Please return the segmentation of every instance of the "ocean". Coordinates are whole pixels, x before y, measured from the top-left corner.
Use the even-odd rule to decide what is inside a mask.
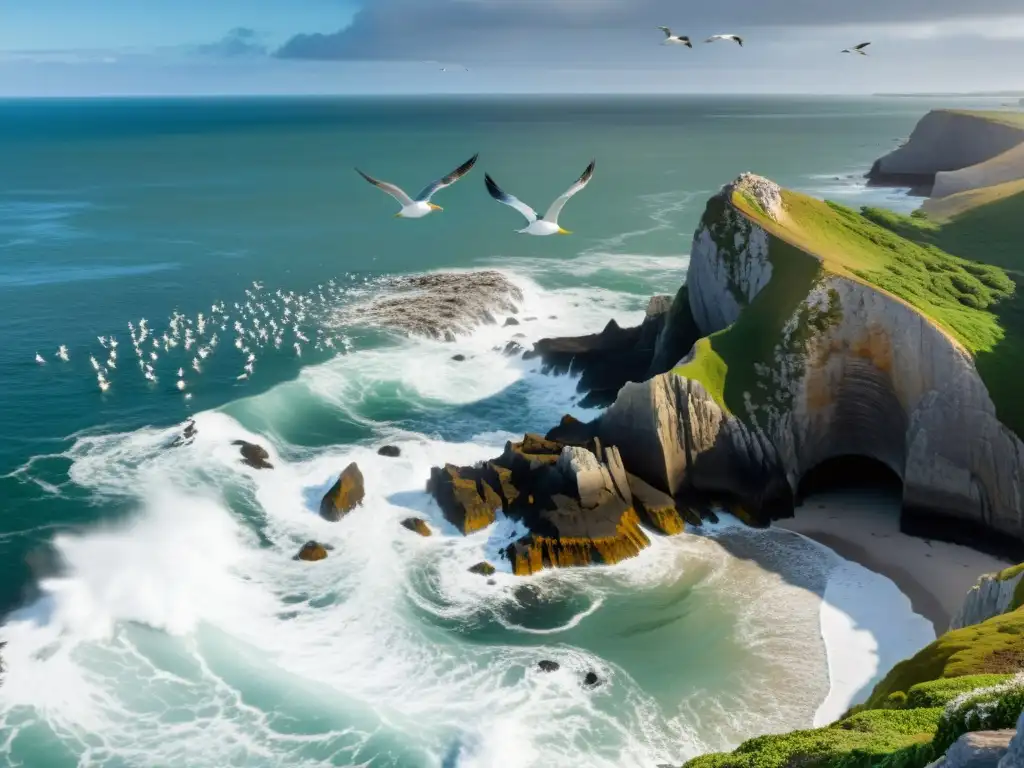
[[[838,558],[790,533],[747,530],[728,521],[695,535],[656,539],[639,558],[613,567],[549,572],[524,580],[499,570],[492,583],[465,570],[495,548],[493,531],[462,537],[445,524],[423,489],[431,466],[487,459],[525,431],[546,431],[565,413],[591,419],[571,381],[499,351],[518,332],[522,343],[639,322],[650,295],[674,293],[685,278],[690,238],[709,195],[744,170],[851,205],[915,206],[899,191],[865,189],[861,177],[876,157],[894,147],[933,104],[921,99],[508,97],[500,98],[0,100],[0,605],[5,679],[0,688],[0,764],[15,766],[506,766],[652,766],[731,746],[757,733],[810,726],[830,690],[829,660],[820,622],[822,599]],[[400,337],[360,323],[360,310],[398,274],[497,269],[524,292],[518,327],[484,324],[450,342]],[[542,211],[595,158],[595,179],[561,214],[570,237],[522,238],[519,214],[486,196],[483,173]],[[434,200],[446,209],[421,220],[395,220],[395,202],[360,179],[353,168],[415,190],[478,152],[477,168]],[[337,524],[318,518],[318,500],[348,462],[355,460],[366,478],[366,503]],[[267,446],[275,469],[258,471],[240,464],[236,438]],[[291,559],[304,540],[333,544],[329,559],[312,564]],[[397,523],[414,513],[429,520],[435,535],[420,539]],[[172,446],[188,418],[198,431],[190,445]],[[385,442],[402,448],[398,459],[376,455]],[[130,339],[146,327],[141,364]],[[536,670],[541,658],[561,664],[554,674]],[[580,685],[587,671],[598,673],[598,688]],[[102,392],[90,356],[105,373]]]

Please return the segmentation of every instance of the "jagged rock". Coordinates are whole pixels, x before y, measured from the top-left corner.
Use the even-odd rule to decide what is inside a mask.
[[[587,393],[583,405],[605,405],[613,400],[620,387],[628,381],[641,381],[647,377],[672,301],[668,296],[655,296],[650,299],[644,321],[640,326],[623,329],[612,319],[600,333],[585,336],[541,339],[532,350],[523,356],[527,359],[540,358],[545,372],[580,375],[578,390]]]
[[[398,457],[401,455],[401,451],[398,446],[390,445],[386,445],[379,448],[377,452],[379,456],[388,457]]]
[[[556,662],[549,660],[542,660],[538,662],[538,668],[543,672],[554,672],[560,670],[560,665]]]
[[[273,465],[268,461],[269,455],[266,449],[261,446],[242,440],[236,440],[232,444],[236,446],[240,446],[240,451],[243,463],[255,469],[272,469]]]
[[[792,493],[781,462],[772,444],[721,409],[700,383],[670,373],[660,375],[640,384],[626,384],[615,403],[599,419],[598,431],[602,440],[617,447],[625,467],[642,480],[672,497],[685,490],[728,497],[740,502],[759,519],[769,519],[777,513],[792,513]]]
[[[672,497],[654,488],[636,476],[627,475],[634,507],[643,522],[666,535],[676,535],[684,532],[686,522],[699,526],[701,522],[700,517],[685,507],[681,511]]]
[[[584,677],[584,685],[591,688],[599,686],[601,682],[597,674],[593,671],[588,671]]]
[[[693,317],[690,305],[688,287],[685,283],[680,288],[672,302],[656,339],[653,354],[647,373],[648,378],[668,371],[684,358],[701,335],[700,331]]]
[[[548,440],[562,444],[583,447],[587,445],[597,432],[594,424],[582,422],[570,415],[564,415],[557,426],[551,429],[544,437]]]
[[[427,524],[422,518],[410,517],[401,521],[401,525],[407,529],[420,535],[420,536],[427,537],[431,536],[431,531]]]
[[[328,557],[328,552],[332,547],[320,543],[313,540],[310,540],[303,545],[293,559],[307,561],[317,561],[322,560]]]
[[[193,419],[188,419],[180,436],[177,436],[171,444],[171,447],[177,447],[191,444],[197,434],[197,430]]]
[[[996,731],[976,731],[963,734],[947,751],[944,757],[931,764],[938,768],[998,768],[1007,754],[1012,740],[1016,733],[1016,730],[1000,730]]]
[[[507,356],[519,356],[525,352],[524,348],[518,343],[514,341],[509,341],[501,351]]]
[[[427,489],[437,501],[446,520],[459,529],[464,535],[486,527],[495,521],[495,512],[502,507],[502,499],[494,489],[484,478],[483,468],[460,467],[448,464],[441,468],[433,467]]]
[[[959,610],[952,620],[949,629],[952,630],[979,623],[1006,612],[1014,607],[1016,590],[1024,577],[1024,569],[1020,572],[1004,580],[999,580],[999,574],[990,574],[982,575],[975,586],[971,588]]]
[[[454,342],[456,336],[469,333],[481,325],[496,323],[495,314],[509,314],[517,311],[517,305],[523,301],[522,291],[498,271],[486,270],[468,272],[438,273],[390,278],[381,284],[383,295],[364,303],[355,303],[339,311],[339,320],[345,324],[378,325],[413,335]]]
[[[513,326],[517,326],[520,324],[518,320],[513,317],[510,317],[505,320],[504,327]]]
[[[320,507],[320,515],[329,521],[338,521],[363,501],[365,494],[363,475],[354,461],[344,469],[335,483],[322,499]]]
[[[468,571],[472,573],[484,576],[492,576],[496,571],[495,567],[486,561],[482,561],[470,567]]]
[[[466,360],[466,356],[465,355],[460,353],[452,356],[451,360],[458,362],[462,362]]]

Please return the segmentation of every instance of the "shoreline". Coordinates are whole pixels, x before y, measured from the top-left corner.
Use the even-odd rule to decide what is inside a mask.
[[[878,491],[836,491],[808,497],[793,518],[774,522],[771,526],[791,532],[829,551],[838,560],[822,595],[820,626],[826,650],[830,691],[815,712],[814,728],[833,722],[852,706],[865,700],[879,680],[898,662],[910,656],[947,631],[951,619],[980,575],[1004,568],[1007,562],[964,546],[911,537],[899,531],[900,497]]]
[[[835,491],[808,497],[792,518],[774,522],[772,526],[800,534],[827,547],[842,558],[856,563],[891,580],[909,598],[914,611],[932,622],[938,635],[947,631],[951,620],[980,576],[1003,569],[1012,562],[960,545],[914,537],[899,531],[900,500],[898,496],[877,491]]]

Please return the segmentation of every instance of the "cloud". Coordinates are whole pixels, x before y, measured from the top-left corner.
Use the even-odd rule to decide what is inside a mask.
[[[570,61],[585,58],[607,61],[609,57],[626,58],[650,43],[646,35],[655,26],[665,24],[691,35],[722,32],[747,32],[753,28],[772,27],[774,35],[792,36],[797,28],[843,26],[873,28],[891,24],[924,38],[935,25],[954,27],[958,20],[972,19],[976,34],[1003,27],[1002,17],[1021,15],[1020,0],[861,0],[722,0],[711,3],[691,4],[682,11],[678,0],[429,0],[367,0],[348,28],[333,32],[295,35],[274,53],[280,58],[334,60],[355,59],[435,59],[447,56],[479,60],[527,58]]]
[[[195,49],[197,53],[204,55],[226,57],[259,56],[268,54],[269,49],[261,40],[259,34],[253,29],[245,27],[236,27],[228,32],[217,42],[201,45]]]

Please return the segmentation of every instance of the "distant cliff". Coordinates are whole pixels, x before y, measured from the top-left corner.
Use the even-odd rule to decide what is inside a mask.
[[[906,143],[876,161],[868,175],[869,183],[890,186],[909,186],[919,193],[938,198],[976,188],[1024,178],[1024,113],[1008,112],[981,112],[946,110],[934,110],[920,120]]]

